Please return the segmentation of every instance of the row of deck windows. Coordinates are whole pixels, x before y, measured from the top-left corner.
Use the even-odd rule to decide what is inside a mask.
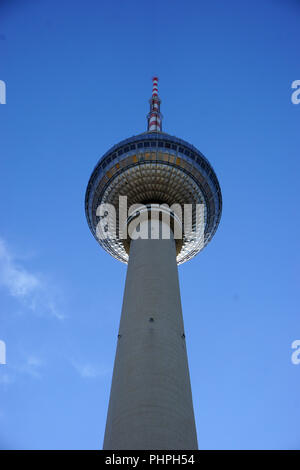
[[[121,149],[105,158],[105,159],[102,163],[101,168],[104,169],[112,161],[118,156],[128,152],[130,150],[134,150],[137,148],[149,147],[170,148],[173,150],[177,151],[177,147],[179,152],[184,154],[194,160],[203,168],[207,171],[211,179],[215,184],[218,192],[219,185],[214,173],[211,169],[209,165],[206,164],[205,160],[198,156],[197,156],[191,151],[183,147],[177,145],[173,143],[160,141],[148,141],[140,142],[136,144],[129,144]],[[97,174],[96,172],[93,179],[97,178]],[[90,182],[93,183],[93,181]]]
[[[179,147],[175,144],[167,142],[159,142],[155,141],[149,142],[145,142],[140,142],[136,144],[133,144],[126,146],[110,156],[103,161],[102,166],[103,169],[113,160],[118,156],[122,156],[121,155],[137,148],[145,148],[152,147],[166,148],[174,150],[184,154],[197,161],[200,165],[203,162],[197,157],[196,157],[194,153],[180,146]]]

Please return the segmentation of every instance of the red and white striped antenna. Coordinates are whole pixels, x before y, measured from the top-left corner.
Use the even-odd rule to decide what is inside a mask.
[[[152,96],[150,100],[149,99],[150,107],[150,111],[148,115],[147,114],[148,126],[148,132],[161,132],[162,130],[162,116],[160,112],[160,105],[161,101],[158,95],[158,78],[159,77],[155,76],[152,79],[153,83]]]

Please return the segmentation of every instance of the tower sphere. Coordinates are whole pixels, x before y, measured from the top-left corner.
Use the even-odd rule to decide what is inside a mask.
[[[120,236],[119,204],[120,196],[127,196],[127,204],[128,208],[134,204],[166,204],[171,207],[175,204],[182,206],[189,203],[194,207],[198,204],[202,204],[204,209],[204,238],[200,239],[196,225],[198,221],[194,210],[192,217],[193,236],[183,233],[179,249],[177,251],[177,263],[181,264],[197,255],[208,243],[212,238],[219,224],[222,208],[222,198],[219,183],[213,168],[203,154],[188,142],[161,131],[160,100],[157,93],[157,79],[155,76],[152,97],[150,101],[150,112],[148,116],[148,131],[124,140],[115,145],[101,157],[92,173],[87,187],[85,199],[85,208],[87,220],[91,231],[102,247],[115,258],[125,263],[128,261],[128,246],[124,237]],[[108,232],[104,239],[97,237],[97,227],[99,220],[97,209],[100,204],[110,204],[116,208],[116,218],[115,229],[112,233]]]

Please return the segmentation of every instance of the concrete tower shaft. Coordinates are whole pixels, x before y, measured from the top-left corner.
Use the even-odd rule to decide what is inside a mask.
[[[115,362],[103,449],[197,449],[197,441],[182,314],[176,258],[175,242],[172,236],[169,240],[156,239],[140,240],[132,240],[131,244]]]

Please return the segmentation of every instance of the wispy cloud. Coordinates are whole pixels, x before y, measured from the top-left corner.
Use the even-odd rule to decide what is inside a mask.
[[[31,355],[29,356],[28,356],[25,362],[18,367],[17,366],[17,371],[35,378],[40,378],[41,376],[41,372],[40,370],[43,364],[43,363],[39,357]]]
[[[43,361],[38,357],[34,355],[28,355],[19,365],[13,364],[1,366],[0,373],[0,385],[7,386],[15,383],[18,378],[22,376],[25,377],[30,377],[36,379],[40,379],[42,376],[41,370],[44,365]]]
[[[10,295],[15,298],[30,310],[34,312],[42,314],[47,313],[55,317],[60,320],[64,320],[65,316],[58,307],[53,295],[53,286],[50,287],[46,282],[41,275],[29,271],[23,266],[18,261],[8,248],[4,240],[0,238],[0,285],[5,288]]]
[[[109,371],[109,368],[105,366],[98,365],[96,366],[90,363],[80,363],[75,361],[71,361],[72,365],[82,378],[88,378],[86,379],[93,378],[102,377],[106,375]]]

